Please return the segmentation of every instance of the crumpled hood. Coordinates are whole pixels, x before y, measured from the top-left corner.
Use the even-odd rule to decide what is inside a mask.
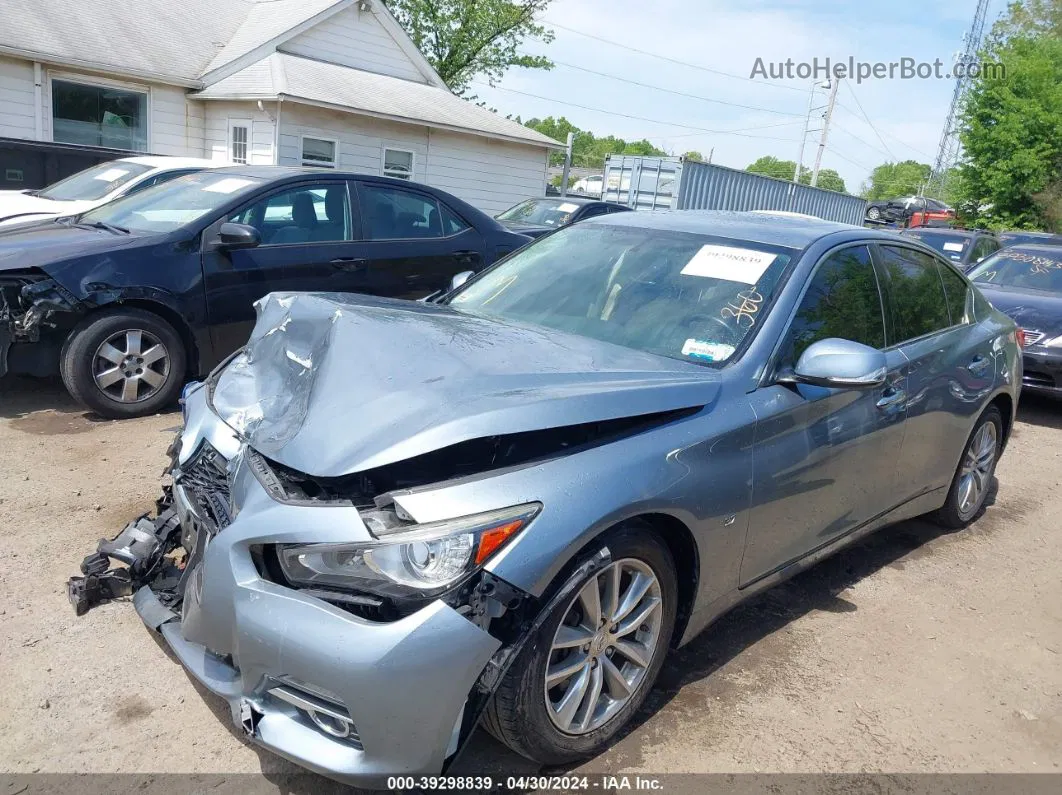
[[[260,453],[284,465],[313,476],[331,477],[367,470],[472,439],[704,406],[713,402],[719,390],[719,375],[709,368],[538,327],[508,324],[464,314],[445,306],[355,295],[272,293],[256,303],[258,320],[247,346],[223,371],[213,388],[212,405],[216,413]]]
[[[1043,291],[1004,287],[982,283],[976,285],[988,301],[997,309],[1011,318],[1022,328],[1043,332],[1046,340],[1062,334],[1062,295]]]
[[[87,211],[98,205],[97,201],[58,201],[28,194],[20,191],[0,191],[0,225],[9,224],[48,216],[71,215]]]

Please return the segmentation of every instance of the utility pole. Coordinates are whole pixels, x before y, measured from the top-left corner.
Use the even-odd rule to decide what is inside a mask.
[[[831,81],[831,87],[828,102],[824,116],[824,121],[811,179],[810,184],[813,187],[817,186],[822,156],[827,143],[829,128],[835,104],[840,82],[838,78],[834,77]]]
[[[574,141],[574,133],[570,131],[567,135],[566,144],[565,156],[562,173],[561,190],[561,196],[567,196],[569,175],[572,158],[573,145]]]
[[[799,149],[797,163],[793,179],[794,182],[799,184],[803,166],[803,159],[807,135],[809,130],[811,116],[813,108],[815,92],[818,83],[813,81],[809,98],[808,108]]]

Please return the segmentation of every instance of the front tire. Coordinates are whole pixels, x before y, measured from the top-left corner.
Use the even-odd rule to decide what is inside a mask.
[[[876,221],[881,219],[881,210],[877,207],[870,207],[867,211],[867,217],[869,220]]]
[[[60,372],[66,389],[79,402],[104,418],[119,419],[143,416],[155,413],[173,404],[185,379],[187,356],[183,342],[171,325],[153,313],[133,308],[121,308],[102,312],[88,316],[70,333],[60,358]]]
[[[658,675],[671,640],[677,608],[677,576],[672,556],[663,541],[643,522],[628,522],[609,533],[582,560],[607,547],[613,561],[581,582],[574,596],[559,603],[511,666],[488,707],[484,723],[491,734],[524,757],[552,766],[584,759],[604,750],[640,707]]]
[[[998,408],[990,406],[982,413],[968,439],[947,496],[945,504],[932,515],[937,523],[949,529],[960,529],[971,523],[983,512],[1002,446],[1002,416]]]

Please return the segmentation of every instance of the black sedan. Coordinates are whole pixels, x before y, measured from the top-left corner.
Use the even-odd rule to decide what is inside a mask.
[[[893,199],[867,202],[866,219],[873,222],[901,222],[909,218],[916,212],[940,213],[954,215],[954,210],[946,204],[936,199],[922,196],[907,196]]]
[[[577,196],[529,198],[496,216],[497,220],[512,231],[535,238],[539,237],[564,226],[593,217],[614,213],[631,211],[631,208],[621,204]]]
[[[987,231],[921,227],[903,230],[901,234],[919,239],[953,262],[956,266],[965,271],[1003,246],[995,235]]]
[[[44,375],[59,372],[73,397],[103,416],[117,418],[150,414],[174,402],[185,379],[204,373],[244,343],[255,320],[254,301],[273,291],[357,292],[413,300],[448,287],[453,276],[464,271],[478,271],[529,241],[461,200],[433,188],[401,180],[313,169],[239,166],[197,173],[116,201],[73,218],[45,221],[0,232],[0,371]],[[313,356],[313,351],[292,351],[291,356]]]
[[[1024,331],[1025,344],[1023,353],[1024,375],[1022,389],[1062,397],[1062,246],[1022,245],[1007,248],[988,258],[970,273],[969,277],[995,307],[1011,317]]]
[[[1000,233],[999,238],[1004,247],[1026,244],[1062,245],[1062,234],[1055,234],[1047,232],[1020,230],[1013,230]]]

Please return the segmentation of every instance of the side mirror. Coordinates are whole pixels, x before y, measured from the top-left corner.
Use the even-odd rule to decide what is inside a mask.
[[[220,225],[218,240],[218,247],[227,250],[250,248],[256,247],[261,243],[260,233],[255,227],[244,224],[227,222]]]
[[[469,270],[460,272],[453,276],[450,283],[449,291],[454,291],[460,287],[474,275],[474,271]]]
[[[878,350],[862,344],[845,339],[829,338],[813,343],[802,354],[793,371],[793,377],[797,382],[830,388],[868,388],[882,385],[885,381],[887,373],[886,355]]]

